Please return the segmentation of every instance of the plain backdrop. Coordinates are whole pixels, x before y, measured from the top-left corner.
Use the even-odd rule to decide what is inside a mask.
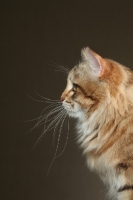
[[[0,5],[0,27],[1,51],[0,55],[1,87],[1,128],[0,135],[1,159],[0,170],[1,174],[0,193],[0,198],[4,200],[100,200],[105,199],[106,189],[96,174],[89,171],[86,166],[86,162],[81,150],[76,143],[76,135],[73,121],[70,122],[69,138],[64,153],[58,158],[54,162],[48,176],[47,173],[55,153],[58,139],[58,131],[57,131],[54,144],[52,131],[48,132],[33,150],[32,148],[43,131],[43,125],[36,128],[29,132],[28,131],[35,125],[36,121],[27,121],[32,119],[37,118],[46,107],[47,103],[35,101],[36,100],[44,100],[38,94],[51,99],[59,99],[66,83],[66,74],[55,70],[54,63],[71,68],[79,62],[81,49],[86,46],[90,46],[91,48],[102,56],[113,59],[131,68],[133,64],[133,1],[123,0],[110,0],[106,1],[102,0],[84,0],[80,1],[46,0],[1,0]],[[67,136],[67,126],[64,126],[62,133],[58,151],[58,155],[62,152]]]

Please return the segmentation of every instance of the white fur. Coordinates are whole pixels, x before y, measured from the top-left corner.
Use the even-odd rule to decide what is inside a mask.
[[[128,93],[130,92],[125,93],[125,89],[124,84],[119,84],[119,94],[113,98],[111,95],[108,91],[109,91],[109,85],[102,88],[107,89],[105,96],[104,102],[101,101],[101,106],[100,102],[98,107],[87,120],[86,115],[87,111],[82,108],[77,102],[71,100],[71,97],[73,94],[72,90],[73,84],[71,81],[75,81],[74,73],[70,73],[68,79],[67,86],[63,94],[66,97],[63,102],[63,106],[66,110],[69,116],[77,119],[78,141],[83,149],[84,153],[87,158],[87,164],[90,169],[98,172],[101,178],[106,185],[109,189],[109,195],[115,198],[117,196],[119,200],[130,200],[125,195],[125,199],[121,199],[121,194],[118,195],[118,190],[126,184],[128,183],[124,175],[117,173],[116,167],[119,163],[119,156],[116,156],[117,152],[117,146],[113,149],[113,145],[106,151],[104,152],[96,158],[88,153],[94,150],[97,151],[105,144],[107,140],[113,131],[113,126],[107,130],[107,133],[102,134],[102,127],[108,124],[110,119],[114,121],[114,123],[119,122],[119,116],[122,120],[125,112],[132,103],[131,97],[133,97],[133,94]],[[82,79],[86,82],[91,79],[91,76],[87,76],[86,74],[89,68],[93,71],[93,75],[98,75],[94,77],[92,77],[93,81],[99,74],[101,70],[99,63],[94,59],[94,55],[88,51],[88,49],[83,50],[84,62],[78,66],[81,73]],[[120,123],[119,127],[124,126],[125,127],[128,125],[125,124],[123,119],[122,125]],[[123,75],[124,77],[124,82],[126,83],[128,77]],[[117,105],[122,101],[121,107]],[[127,130],[132,129],[132,127],[128,127]],[[106,108],[108,112],[105,112]],[[92,139],[97,136],[94,140]],[[102,137],[99,136],[102,135]],[[100,120],[100,125],[99,123]],[[125,133],[126,135],[126,130]]]
[[[104,139],[100,141],[99,138],[89,143],[89,142],[94,136],[98,130],[97,130],[93,132],[94,128],[103,115],[104,111],[105,108],[106,110],[106,105],[102,106],[98,106],[100,107],[92,114],[88,120],[84,120],[86,119],[86,112],[82,110],[80,106],[76,103],[71,104],[64,101],[63,104],[64,107],[67,111],[69,115],[73,117],[78,119],[77,127],[78,133],[78,141],[84,149],[84,152],[87,156],[87,152],[91,151],[92,150],[100,148],[100,147],[106,140],[106,134]],[[98,172],[101,178],[106,185],[109,189],[109,196],[114,197],[117,195],[118,190],[122,185],[126,184],[126,180],[125,179],[122,175],[118,177],[115,172],[114,167],[118,160],[114,160],[109,166],[108,163],[110,163],[110,157],[109,157],[104,153],[96,159],[92,157],[88,156],[87,157],[87,164],[90,169]],[[109,154],[113,156],[113,151],[111,150]]]

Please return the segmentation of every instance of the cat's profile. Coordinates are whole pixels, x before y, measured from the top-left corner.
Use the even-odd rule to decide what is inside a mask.
[[[83,150],[86,157],[89,168],[98,172],[102,180],[109,189],[109,196],[118,200],[133,200],[133,72],[129,69],[114,61],[109,59],[105,59],[100,56],[87,47],[82,50],[82,61],[69,72],[67,80],[67,85],[61,96],[62,105],[68,115],[77,119],[77,129],[78,141]]]

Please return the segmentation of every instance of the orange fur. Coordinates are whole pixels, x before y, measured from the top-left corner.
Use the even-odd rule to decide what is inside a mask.
[[[71,70],[69,74],[66,88],[62,95],[63,105],[69,114],[78,119],[77,125],[79,142],[81,145],[87,158],[88,166],[92,169],[97,171],[104,182],[111,189],[109,190],[110,196],[114,197],[119,200],[133,200],[133,124],[133,72],[115,61],[103,58],[88,48],[82,49],[82,62]],[[73,83],[77,85],[75,90],[73,90]]]

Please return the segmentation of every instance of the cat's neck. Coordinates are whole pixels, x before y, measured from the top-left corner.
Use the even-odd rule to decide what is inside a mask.
[[[120,109],[119,110],[117,105],[116,108],[112,103],[108,103],[108,104],[99,105],[99,107],[87,118],[88,117],[80,118],[77,124],[78,136],[78,142],[80,143],[84,150],[84,153],[88,153],[92,151],[97,151],[106,141],[109,135],[113,134],[119,123],[127,116],[127,111],[130,115],[130,113],[133,113],[133,108],[130,104],[130,108],[129,110],[129,105],[125,104],[125,107],[123,107]],[[114,126],[115,124],[115,128],[114,130]],[[119,101],[116,102],[119,103]]]

